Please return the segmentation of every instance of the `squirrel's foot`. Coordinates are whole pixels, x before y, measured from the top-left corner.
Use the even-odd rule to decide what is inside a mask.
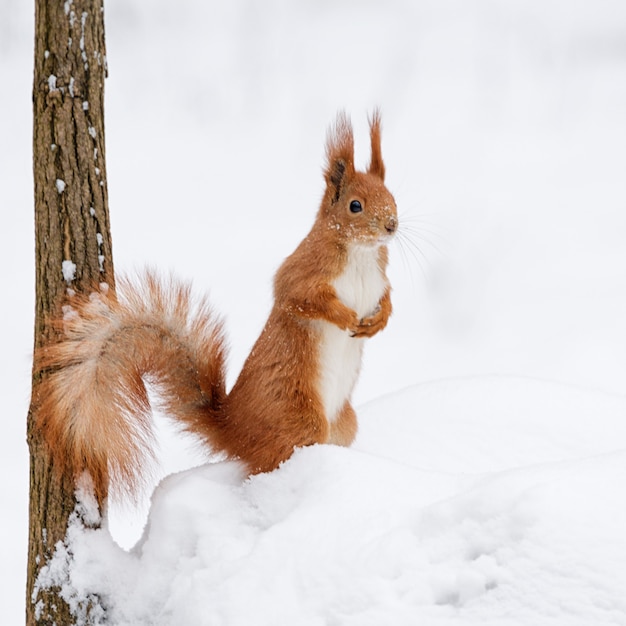
[[[351,336],[356,337],[370,337],[384,329],[387,324],[388,319],[388,315],[385,315],[384,311],[380,308],[372,315],[364,318],[360,320],[356,328],[351,332]]]

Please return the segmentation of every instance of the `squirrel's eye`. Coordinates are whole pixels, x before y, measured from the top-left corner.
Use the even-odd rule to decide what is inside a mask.
[[[363,211],[361,203],[357,200],[353,200],[350,204],[350,211],[353,213],[357,213]]]

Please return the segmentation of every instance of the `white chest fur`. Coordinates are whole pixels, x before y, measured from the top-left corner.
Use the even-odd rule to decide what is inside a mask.
[[[351,337],[348,331],[344,331],[332,324],[322,321],[319,360],[319,392],[323,402],[327,420],[333,422],[354,388],[360,368],[363,343],[363,339]],[[335,281],[333,285],[340,300],[355,311],[360,318],[373,314],[387,286],[386,278],[380,268],[378,260],[380,250],[376,247],[355,245],[350,249],[345,270]]]

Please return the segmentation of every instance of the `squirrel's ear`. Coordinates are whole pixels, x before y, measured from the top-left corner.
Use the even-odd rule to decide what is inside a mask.
[[[385,174],[385,166],[382,158],[381,141],[381,117],[380,112],[377,108],[373,113],[369,120],[370,128],[371,150],[371,159],[368,168],[368,173],[375,175],[384,180]]]
[[[325,177],[328,189],[332,191],[333,202],[337,201],[345,184],[354,174],[354,141],[352,127],[349,119],[344,112],[340,112],[333,128],[328,132],[326,145],[327,163],[325,171]]]

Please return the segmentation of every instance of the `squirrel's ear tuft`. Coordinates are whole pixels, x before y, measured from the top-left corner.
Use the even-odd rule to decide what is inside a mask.
[[[381,141],[381,119],[380,110],[375,109],[369,121],[370,125],[371,153],[371,159],[368,168],[368,173],[375,175],[384,180],[385,174],[385,166],[382,158]]]
[[[354,141],[351,123],[345,112],[339,112],[333,128],[328,132],[326,145],[327,161],[325,176],[327,186],[332,192],[333,202],[337,201],[345,184],[354,174]]]

